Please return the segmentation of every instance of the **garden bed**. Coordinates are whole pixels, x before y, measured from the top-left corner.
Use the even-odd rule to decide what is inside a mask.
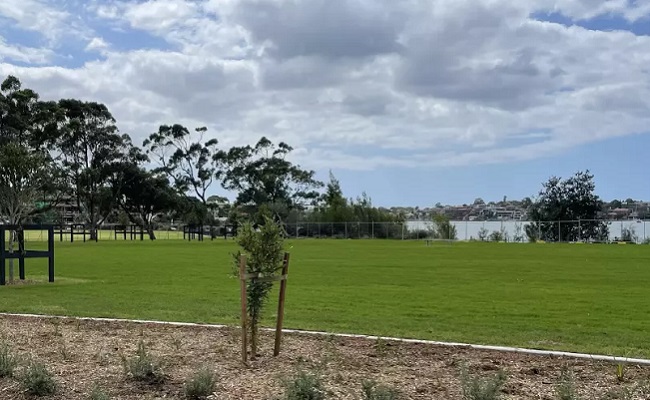
[[[462,399],[461,368],[466,364],[471,376],[489,377],[501,370],[507,374],[507,379],[501,391],[504,399],[555,399],[562,372],[569,371],[576,391],[584,399],[602,398],[609,394],[610,398],[647,398],[650,392],[645,383],[650,376],[650,367],[625,365],[623,378],[617,376],[617,366],[611,363],[445,347],[422,344],[299,334],[285,334],[282,355],[272,358],[273,336],[263,332],[261,355],[247,367],[241,364],[240,330],[235,329],[62,319],[54,319],[5,316],[0,318],[0,336],[23,361],[12,378],[0,378],[0,399],[31,399],[19,383],[27,358],[43,363],[51,372],[57,384],[55,399],[88,399],[93,388],[98,385],[113,399],[184,399],[184,383],[199,367],[208,366],[216,377],[215,399],[281,399],[285,391],[283,383],[294,378],[301,371],[320,376],[328,399],[362,399],[362,381],[370,379],[399,390],[402,399]],[[140,340],[144,343],[152,356],[161,362],[165,381],[159,384],[150,384],[136,381],[125,373],[124,361],[134,358]]]

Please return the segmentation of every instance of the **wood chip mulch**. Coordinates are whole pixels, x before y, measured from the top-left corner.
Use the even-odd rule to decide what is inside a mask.
[[[300,334],[285,334],[281,356],[272,358],[273,335],[267,332],[262,333],[260,356],[245,367],[241,362],[240,331],[234,328],[186,327],[118,322],[89,321],[1,316],[0,321],[0,340],[7,342],[13,351],[24,359],[34,359],[45,364],[54,375],[58,388],[52,399],[89,399],[92,388],[98,384],[114,399],[183,399],[183,383],[199,368],[206,366],[214,371],[218,383],[212,399],[282,399],[284,381],[303,371],[316,374],[323,380],[328,399],[362,399],[361,383],[370,379],[398,389],[402,399],[463,399],[460,376],[461,367],[466,365],[473,376],[493,376],[500,370],[507,372],[507,380],[501,392],[503,399],[558,399],[556,391],[562,371],[570,371],[580,399],[650,399],[650,367],[627,365],[622,383],[617,377],[616,366],[610,363],[542,356],[535,356],[418,344]],[[153,385],[136,382],[124,374],[123,360],[133,357],[142,339],[152,355],[161,361],[167,379],[163,384]],[[0,378],[0,399],[32,399],[22,389],[18,379],[22,371],[21,366],[16,373],[18,378]]]

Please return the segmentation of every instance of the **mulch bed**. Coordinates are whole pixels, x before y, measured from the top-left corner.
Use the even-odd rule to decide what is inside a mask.
[[[650,376],[650,368],[630,365],[625,367],[625,380],[619,383],[615,365],[603,362],[444,347],[430,345],[300,334],[285,334],[281,356],[272,358],[273,336],[268,332],[262,334],[260,356],[246,367],[241,362],[239,330],[226,328],[186,327],[118,322],[90,321],[0,316],[0,336],[10,344],[13,351],[25,358],[30,357],[45,364],[55,376],[59,388],[53,399],[88,399],[94,385],[99,384],[115,399],[183,399],[183,384],[192,373],[204,365],[215,371],[217,385],[213,399],[267,399],[282,398],[284,380],[290,379],[300,371],[319,374],[331,399],[362,399],[361,385],[364,380],[371,379],[398,389],[404,399],[462,399],[460,375],[461,367],[466,364],[471,375],[490,376],[502,369],[508,377],[502,391],[503,399],[557,399],[556,390],[563,369],[570,371],[578,394],[584,399],[602,398],[608,394],[615,398],[625,391],[630,392],[629,399],[648,399],[650,391],[644,386]],[[153,355],[162,362],[167,379],[162,385],[151,385],[135,382],[125,375],[122,359],[133,357],[141,339]],[[0,399],[29,399],[16,379],[0,378]]]

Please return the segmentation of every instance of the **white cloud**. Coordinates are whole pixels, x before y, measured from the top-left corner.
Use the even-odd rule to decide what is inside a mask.
[[[89,42],[84,50],[89,51],[97,51],[101,52],[108,49],[110,46],[103,38],[99,37],[93,37]]]
[[[646,0],[627,1],[555,0],[510,2],[505,0],[404,0],[388,2],[361,0],[207,0],[201,1],[153,0],[144,2],[106,1],[89,5],[95,16],[128,29],[143,31],[168,41],[170,49],[119,52],[97,32],[86,41],[88,51],[100,51],[104,57],[75,69],[59,67],[13,67],[7,55],[0,74],[14,73],[47,98],[75,97],[106,102],[123,128],[138,143],[159,124],[179,122],[192,127],[205,125],[225,145],[249,143],[264,135],[291,143],[296,149],[295,159],[312,168],[374,169],[384,166],[418,167],[508,162],[551,155],[594,141],[646,132],[650,123],[650,38],[626,32],[593,31],[533,20],[528,16],[534,11],[558,11],[577,19],[610,13],[640,19],[650,3]]]
[[[3,17],[12,22],[19,28],[26,30],[37,32],[51,42],[56,42],[66,35],[71,34],[75,34],[86,33],[86,27],[75,18],[68,11],[60,7],[66,5],[67,1],[39,0],[4,0],[0,2],[0,17]]]
[[[9,45],[4,38],[0,36],[0,62],[20,62],[22,63],[39,65],[48,63],[54,55],[53,51],[43,48],[34,48],[18,45]]]

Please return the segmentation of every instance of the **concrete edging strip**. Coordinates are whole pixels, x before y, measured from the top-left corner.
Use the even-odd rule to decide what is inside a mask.
[[[532,355],[561,357],[583,359],[594,361],[602,361],[618,363],[625,363],[643,365],[650,365],[650,359],[642,359],[592,354],[558,351],[530,349],[513,347],[485,345],[415,339],[398,338],[357,334],[335,333],[320,331],[314,331],[294,329],[283,329],[283,333],[287,333],[348,338],[355,338],[371,340],[380,340],[408,343],[424,344],[445,347],[453,347],[502,352],[508,352]],[[102,322],[117,322],[143,324],[150,324],[174,326],[211,328],[220,329],[237,327],[226,325],[162,321],[93,317],[82,317],[13,313],[0,313],[0,316],[52,319],[61,319],[82,320]],[[271,328],[263,328],[264,331],[275,331]]]

